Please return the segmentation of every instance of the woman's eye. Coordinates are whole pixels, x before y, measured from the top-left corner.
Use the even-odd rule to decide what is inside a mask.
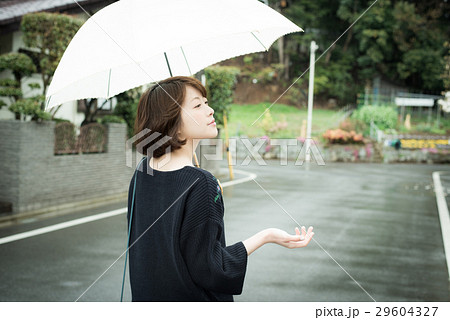
[[[194,107],[195,108],[200,107],[202,105],[200,104]]]

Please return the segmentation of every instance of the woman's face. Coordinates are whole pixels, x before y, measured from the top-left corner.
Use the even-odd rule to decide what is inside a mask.
[[[215,123],[211,124],[214,119],[214,110],[209,106],[206,98],[202,96],[200,91],[191,86],[186,86],[186,93],[185,100],[182,105],[182,111],[181,115],[182,119],[181,132],[181,138],[196,139],[215,138],[218,133]]]

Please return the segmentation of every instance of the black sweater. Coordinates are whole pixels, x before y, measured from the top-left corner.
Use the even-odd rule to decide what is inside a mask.
[[[137,174],[134,208],[132,220],[129,256],[130,281],[133,301],[233,301],[233,295],[241,294],[247,265],[247,250],[241,241],[229,246],[225,245],[223,214],[224,206],[221,190],[216,178],[209,172],[200,168],[189,166],[173,171],[159,171],[151,168],[147,171],[147,159],[146,157],[131,179],[129,190],[127,219],[129,223],[134,181]]]

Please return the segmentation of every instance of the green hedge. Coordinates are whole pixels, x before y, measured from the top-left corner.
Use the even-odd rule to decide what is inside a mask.
[[[391,129],[395,128],[397,124],[397,120],[398,116],[397,111],[394,107],[388,106],[379,106],[367,105],[361,107],[352,114],[352,118],[362,121],[370,127],[371,120],[381,130]]]

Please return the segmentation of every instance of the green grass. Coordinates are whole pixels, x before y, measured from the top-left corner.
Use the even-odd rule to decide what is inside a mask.
[[[249,137],[259,137],[265,135],[264,130],[260,126],[264,117],[263,113],[272,103],[258,103],[260,104],[238,105],[231,105],[228,122],[228,128],[229,136],[245,135]],[[270,135],[270,138],[295,138],[300,136],[302,123],[303,120],[307,120],[307,108],[299,109],[295,107],[282,104],[274,104],[269,110],[274,122],[286,120],[288,124],[287,128]],[[343,114],[341,112],[330,110],[314,109],[312,119],[312,136],[320,135],[328,129],[337,127],[340,119]],[[221,138],[225,138],[225,131],[222,129],[220,134]],[[255,120],[258,121],[252,125]]]
[[[437,126],[436,116],[437,115],[433,114],[429,122],[426,114],[421,116],[417,115],[413,115],[411,118],[411,127],[410,131],[405,128],[403,123],[398,125],[398,130],[402,133],[421,134],[448,135],[450,132],[450,118],[446,117],[440,117],[439,126]]]

